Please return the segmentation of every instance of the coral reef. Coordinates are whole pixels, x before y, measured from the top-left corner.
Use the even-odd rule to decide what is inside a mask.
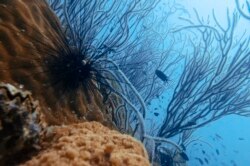
[[[147,153],[142,144],[130,136],[121,134],[119,132],[110,129],[97,122],[92,122],[78,123],[70,125],[54,126],[47,127],[45,120],[37,101],[33,100],[29,91],[18,89],[9,84],[0,83],[0,137],[0,165],[9,164],[16,164],[21,161],[25,161],[33,155],[34,157],[22,165],[39,165],[43,164],[48,165],[116,165],[149,165]],[[29,153],[25,154],[26,152],[13,161],[9,160],[14,156],[25,150],[31,149],[32,148],[36,148],[38,154],[36,155]]]
[[[118,131],[111,130],[96,122],[84,122],[86,123],[81,123],[58,127],[50,127],[47,132],[43,142],[44,149],[36,156],[22,165],[24,166],[45,165],[82,165],[86,166],[95,165],[106,165],[119,166],[123,165],[130,166],[145,166],[150,165],[148,160],[146,151],[141,143],[137,141],[133,138],[127,135],[120,134]]]
[[[9,84],[0,83],[0,163],[7,159],[9,157],[28,149],[33,148],[38,145],[39,138],[46,126],[46,122],[44,121],[44,117],[40,110],[40,108],[37,101],[34,101],[32,97],[30,92],[26,91],[20,90]]]

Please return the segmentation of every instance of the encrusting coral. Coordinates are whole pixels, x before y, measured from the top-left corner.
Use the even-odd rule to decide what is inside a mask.
[[[43,146],[47,148],[43,150],[36,156],[22,165],[24,166],[47,165],[59,166],[68,165],[75,165],[90,166],[94,165],[107,166],[111,165],[114,166],[145,166],[150,165],[147,156],[146,150],[144,149],[142,144],[130,136],[121,134],[117,131],[111,130],[97,122],[85,122],[76,124],[58,127],[50,127],[47,132],[43,142]]]

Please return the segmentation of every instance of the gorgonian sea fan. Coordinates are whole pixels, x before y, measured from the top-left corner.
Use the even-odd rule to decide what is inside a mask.
[[[121,83],[127,82],[120,78],[116,65],[114,65],[114,61],[118,60],[123,58],[121,52],[132,44],[133,40],[133,36],[136,32],[141,20],[152,10],[157,3],[155,0],[149,1],[135,0],[137,1],[99,1],[95,0],[77,1],[54,1],[50,0],[49,3],[52,8],[59,18],[62,25],[60,39],[65,46],[56,46],[57,47],[55,54],[60,56],[48,56],[50,57],[46,62],[53,80],[60,85],[61,89],[76,89],[80,87],[84,87],[86,92],[92,89],[97,89],[103,86],[109,89],[114,89],[108,81],[116,82],[121,87],[122,87]],[[54,51],[45,51],[51,53]],[[108,77],[107,75],[112,76],[112,78]]]

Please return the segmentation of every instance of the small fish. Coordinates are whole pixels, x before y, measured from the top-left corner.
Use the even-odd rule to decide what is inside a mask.
[[[220,153],[218,149],[216,149],[216,154],[219,155]]]
[[[184,152],[180,152],[182,153],[179,153],[182,158],[187,161],[189,161],[189,159],[186,153]]]
[[[205,154],[206,154],[205,150],[202,150],[202,153]]]
[[[239,136],[238,140],[246,140],[244,138],[240,137]]]
[[[237,150],[233,150],[234,153],[238,154],[240,152]]]
[[[203,160],[197,157],[195,157],[196,161],[197,159],[202,166],[204,163],[205,162],[201,161]]]
[[[209,163],[209,162],[207,158],[204,158],[204,160],[208,165]]]
[[[154,110],[158,110],[158,108],[154,108]]]
[[[162,71],[158,70],[155,71],[156,76],[162,80],[164,82],[168,82],[169,80],[168,76],[165,75]]]
[[[223,139],[220,135],[216,133],[215,136],[220,139],[223,140]]]
[[[223,149],[226,149],[226,146],[222,144],[221,145]]]
[[[225,162],[221,162],[221,165],[224,166],[228,166]]]
[[[147,75],[147,72],[145,71],[142,72],[143,75]]]
[[[184,144],[179,145],[181,146],[184,151],[186,151],[186,148]]]
[[[156,112],[155,113],[154,111],[154,115],[157,116],[160,114]]]
[[[230,160],[230,162],[233,166],[237,166],[237,165],[234,160]]]

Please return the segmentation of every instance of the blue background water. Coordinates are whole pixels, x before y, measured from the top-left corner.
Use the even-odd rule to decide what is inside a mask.
[[[225,165],[232,166],[250,166],[250,118],[242,117],[235,115],[230,115],[212,123],[204,127],[199,129],[194,132],[193,138],[198,138],[196,139],[200,141],[196,141],[188,146],[187,153],[190,157],[190,161],[188,162],[190,166],[199,166],[201,165],[197,159],[195,159],[196,157],[200,158],[204,161],[204,156],[210,161],[207,165],[214,166],[221,166]],[[192,13],[194,14],[193,9],[196,9],[201,17],[207,18],[207,17],[212,15],[212,11],[214,10],[215,14],[218,19],[222,24],[226,24],[226,15],[227,9],[232,12],[235,8],[235,0],[183,0],[177,2],[184,6],[187,11],[193,16]],[[162,107],[164,107],[168,104],[165,99],[170,98],[171,90],[167,90],[163,95],[165,100],[155,100],[151,106],[150,105],[151,114],[148,118],[154,117],[156,123],[162,120],[165,114]],[[250,28],[250,21],[248,20],[241,19],[238,27],[236,31],[238,34],[242,34],[246,30]],[[153,112],[157,112],[161,115],[157,118],[155,118]],[[173,20],[173,24],[179,21],[177,20]],[[217,148],[219,152],[219,156],[216,152]],[[163,9],[158,11],[160,12],[165,10]],[[250,36],[249,35],[249,30],[246,35]],[[153,110],[157,107],[157,111]],[[174,75],[171,77],[175,77]],[[148,120],[148,124],[150,123]],[[204,162],[204,166],[206,163]]]
[[[211,166],[222,165],[226,165],[230,166],[235,164],[232,163],[236,163],[239,166],[248,166],[250,162],[249,152],[250,146],[250,129],[249,131],[250,122],[249,118],[242,117],[236,116],[229,116],[215,122],[203,128],[196,131],[194,135],[198,137],[202,140],[210,144],[212,146],[209,146],[205,143],[200,142],[202,146],[192,144],[188,150],[191,160],[189,163],[191,165],[199,165],[198,162],[193,158],[198,156],[204,159],[204,156],[201,150],[205,150],[208,156],[209,161]],[[218,156],[216,153],[216,148],[221,152]],[[244,138],[244,141],[239,139]],[[217,137],[218,134],[221,138]]]

